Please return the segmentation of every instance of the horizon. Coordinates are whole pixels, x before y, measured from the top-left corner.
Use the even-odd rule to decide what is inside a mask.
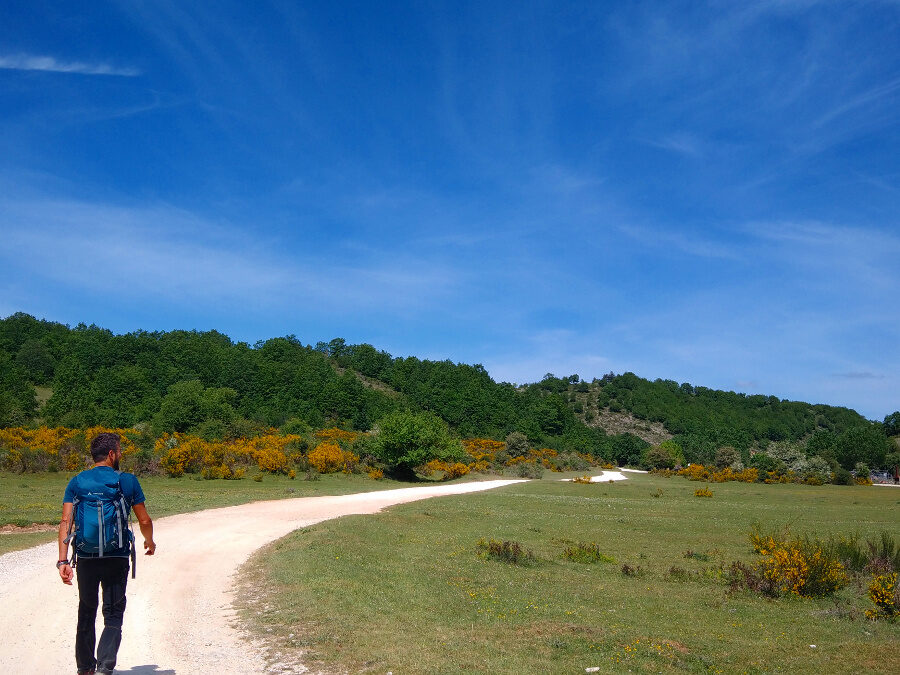
[[[92,323],[121,334],[137,330],[216,330],[244,343],[292,333],[309,345],[338,336],[398,355],[483,365],[496,382],[537,382],[547,372],[593,378],[610,371],[783,399],[847,407],[877,421],[900,408],[900,132],[900,4],[893,2],[759,2],[522,3],[513,10],[471,2],[299,5],[279,0],[185,6],[175,0],[128,3],[112,0],[83,8],[52,0],[39,6],[17,0],[0,10],[0,317],[19,311],[63,324]]]

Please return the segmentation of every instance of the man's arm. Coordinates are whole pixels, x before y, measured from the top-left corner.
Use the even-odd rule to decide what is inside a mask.
[[[62,518],[59,526],[58,539],[59,556],[57,561],[62,561],[68,559],[68,544],[65,540],[68,534],[70,523],[73,516],[73,502],[64,502],[63,507]],[[66,564],[58,568],[61,579],[66,584],[71,585],[74,572],[70,565]]]
[[[144,538],[144,546],[146,555],[153,555],[156,549],[156,545],[153,539],[153,526],[152,521],[147,511],[144,503],[133,505],[133,510],[138,520],[141,533]]]

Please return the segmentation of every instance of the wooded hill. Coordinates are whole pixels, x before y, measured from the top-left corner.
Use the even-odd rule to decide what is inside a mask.
[[[900,432],[900,414],[895,414],[898,428],[868,421],[850,409],[719,391],[662,380],[650,381],[628,373],[583,382],[577,375],[561,378],[549,375],[540,382],[523,386],[494,382],[482,366],[394,357],[367,344],[348,345],[341,338],[311,346],[290,335],[248,345],[215,331],[136,332],[120,335],[93,325],[68,326],[19,313],[0,320],[0,427],[42,423],[75,427],[148,425],[155,431],[189,431],[210,438],[249,435],[267,426],[284,429],[317,428],[333,424],[366,431],[387,413],[400,408],[430,410],[444,419],[459,436],[503,439],[511,431],[523,431],[533,444],[564,450],[576,450],[635,464],[644,447],[673,435],[692,462],[710,458],[718,446],[730,445],[744,452],[781,439],[833,445],[851,431],[885,439],[885,431]],[[40,406],[36,392],[47,398]]]

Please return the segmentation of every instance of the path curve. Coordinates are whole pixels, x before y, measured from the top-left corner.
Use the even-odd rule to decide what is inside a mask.
[[[217,675],[266,673],[261,653],[247,645],[234,625],[232,575],[255,550],[299,528],[346,515],[375,513],[389,506],[428,498],[480,491],[521,482],[516,480],[494,480],[459,484],[409,488],[344,495],[266,501],[172,516],[155,521],[155,538],[159,546],[156,557],[139,556],[136,580],[129,580],[128,601],[117,673],[172,675],[192,674]],[[57,556],[56,542],[0,556],[0,671],[46,674],[74,672],[74,640],[77,611],[77,588],[62,584],[53,563]],[[147,508],[152,513],[152,499]]]

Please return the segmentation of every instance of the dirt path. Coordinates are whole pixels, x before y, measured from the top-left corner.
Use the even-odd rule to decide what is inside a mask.
[[[155,522],[158,551],[155,557],[139,556],[136,580],[129,580],[128,601],[117,673],[169,675],[204,674],[211,675],[265,673],[261,655],[243,641],[233,625],[232,575],[254,550],[299,528],[344,515],[374,513],[388,506],[434,497],[486,490],[518,482],[513,480],[495,480],[451,485],[409,488],[349,495],[268,501],[168,517]],[[63,585],[52,563],[57,559],[56,542],[0,556],[0,671],[46,674],[74,672],[74,639],[77,611],[77,588]],[[152,516],[152,501],[147,505]]]

